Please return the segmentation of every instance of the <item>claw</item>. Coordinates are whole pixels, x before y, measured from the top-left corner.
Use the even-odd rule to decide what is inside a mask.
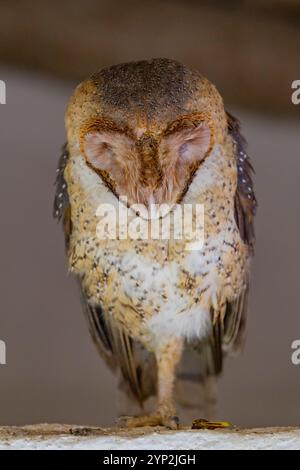
[[[209,430],[231,428],[233,427],[231,423],[226,421],[215,422],[209,421],[205,419],[196,419],[192,421],[192,429],[207,429]]]
[[[179,418],[177,416],[173,416],[164,420],[163,419],[163,424],[169,429],[173,430],[177,430],[179,427]]]
[[[70,428],[70,434],[71,434],[79,436],[87,436],[93,434],[94,430],[95,431],[93,428],[87,427],[73,427],[75,428]]]
[[[121,416],[117,418],[115,422],[116,425],[122,428],[126,428],[127,426],[127,424],[130,418],[129,416]]]
[[[117,424],[121,427],[130,428],[151,426],[154,427],[159,426],[163,426],[169,429],[173,430],[177,430],[179,426],[179,420],[177,416],[162,416],[160,413],[147,416],[130,417],[126,416],[122,416],[117,420]]]

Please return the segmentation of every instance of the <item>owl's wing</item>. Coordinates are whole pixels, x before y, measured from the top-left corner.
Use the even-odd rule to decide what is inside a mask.
[[[227,112],[228,131],[232,138],[234,143],[237,162],[237,173],[238,177],[237,184],[237,188],[235,196],[235,216],[242,240],[252,248],[255,242],[254,225],[254,218],[257,207],[257,201],[254,192],[253,181],[252,176],[254,172],[250,159],[247,153],[247,143],[241,132],[240,123],[238,119],[237,119]]]
[[[214,323],[211,336],[198,343],[196,346],[201,356],[202,367],[204,367],[203,374],[208,376],[217,374],[222,371],[223,357],[229,352],[233,353],[238,351],[243,344],[246,323],[247,303],[249,286],[248,288],[248,284],[235,302],[227,303],[225,312],[224,319],[212,312],[212,317],[217,319]],[[245,139],[242,134],[239,121],[227,112],[228,132],[233,140],[236,158],[237,172],[238,177],[235,198],[235,219],[240,232],[241,239],[249,246],[249,258],[252,254],[255,240],[254,229],[254,217],[256,212],[257,204],[254,192],[252,176],[254,172],[253,168],[246,150],[247,144]]]
[[[252,257],[255,242],[254,219],[257,208],[257,201],[254,192],[253,178],[254,170],[247,152],[247,143],[242,134],[239,120],[227,112],[228,131],[233,140],[236,158],[237,172],[237,186],[235,196],[235,217],[237,225],[239,229],[241,238],[249,249],[249,257]],[[244,341],[249,288],[248,281],[245,289],[242,291],[238,299],[227,305],[227,309],[222,327],[222,349],[225,353],[238,351],[242,346]]]
[[[207,377],[220,374],[222,372],[224,356],[229,353],[233,354],[239,351],[243,345],[244,341],[246,321],[248,292],[248,285],[237,299],[233,302],[227,302],[225,310],[224,319],[222,320],[220,315],[216,315],[214,311],[211,312],[211,317],[216,319],[213,324],[211,335],[193,345],[200,355],[201,380],[203,380]]]
[[[91,305],[86,297],[83,289],[81,288],[83,308],[88,320],[89,328],[92,338],[100,354],[104,359],[107,365],[114,370],[119,367],[122,375],[121,385],[125,392],[133,396],[141,405],[149,396],[155,394],[156,382],[156,364],[154,355],[150,353],[144,348],[140,342],[132,338],[118,325],[114,321],[113,316],[105,314],[100,304],[95,305]]]
[[[55,182],[56,188],[53,209],[53,216],[59,221],[63,220],[63,226],[65,238],[66,250],[68,253],[70,237],[72,230],[71,211],[68,193],[67,183],[64,176],[64,171],[69,159],[69,153],[67,144],[63,145],[56,172],[56,177]],[[103,319],[102,311],[101,307],[92,307],[88,304],[80,282],[80,287],[83,306],[88,319],[91,333],[93,338],[97,344],[100,351],[105,358],[106,362],[112,367],[115,367],[115,362],[112,356],[112,339],[108,329]]]
[[[69,159],[69,152],[66,144],[64,144],[62,148],[61,153],[56,171],[56,175],[55,184],[56,188],[53,207],[53,217],[59,221],[62,219],[63,223],[65,238],[65,242],[66,250],[68,253],[70,235],[72,230],[71,215],[69,199],[67,185],[66,181],[64,177],[64,171]]]
[[[92,338],[96,345],[99,352],[104,359],[107,365],[114,370],[119,367],[122,373],[123,381],[123,387],[129,392],[141,403],[149,396],[155,393],[156,381],[156,366],[154,355],[146,351],[139,342],[131,338],[118,326],[113,322],[113,318],[105,313],[100,305],[91,305],[86,296],[79,279],[83,309],[88,321],[89,328]],[[53,215],[58,221],[62,220],[65,238],[65,243],[67,254],[69,249],[69,243],[72,230],[71,209],[68,194],[67,182],[64,177],[64,171],[68,162],[69,154],[66,143],[62,148],[61,154],[56,171],[56,176],[55,183],[56,187],[53,210]]]

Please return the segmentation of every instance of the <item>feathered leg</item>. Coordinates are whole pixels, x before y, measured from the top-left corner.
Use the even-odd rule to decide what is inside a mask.
[[[128,427],[159,426],[165,426],[172,429],[178,429],[178,420],[176,413],[173,399],[175,375],[176,375],[176,367],[180,360],[182,353],[183,344],[182,340],[178,338],[175,338],[168,341],[161,346],[156,353],[158,380],[158,404],[156,412],[148,416],[134,417],[125,417],[121,418],[121,422]]]
[[[182,424],[190,424],[195,418],[200,416],[206,419],[211,420],[215,418],[217,414],[217,376],[211,373],[207,376],[206,367],[206,362],[199,356],[199,352],[191,348],[186,348],[182,356],[182,360],[177,370],[177,376],[174,394],[177,412]]]

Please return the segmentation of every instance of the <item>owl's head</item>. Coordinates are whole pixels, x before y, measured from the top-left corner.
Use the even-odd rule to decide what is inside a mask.
[[[174,61],[163,59],[155,59],[118,65],[105,69],[94,75],[79,86],[70,102],[66,117],[69,146],[78,148],[86,164],[117,197],[126,197],[129,205],[138,203],[147,206],[164,203],[172,204],[181,202],[195,176],[210,154],[215,145],[223,143],[227,132],[226,118],[222,100],[215,87],[197,72],[193,71]]]

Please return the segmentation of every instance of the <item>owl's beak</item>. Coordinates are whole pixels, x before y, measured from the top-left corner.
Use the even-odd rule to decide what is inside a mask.
[[[148,198],[147,205],[149,217],[151,219],[155,219],[159,217],[159,212],[157,209],[157,207],[155,199],[153,193],[151,193]]]
[[[171,210],[173,205],[168,204],[165,200],[164,202],[161,199],[161,193],[156,191],[155,189],[149,188],[140,188],[137,195],[137,199],[138,203],[144,205],[144,210],[142,211],[143,215],[141,214],[142,217],[149,220],[151,219],[153,220],[157,219],[162,218]]]

